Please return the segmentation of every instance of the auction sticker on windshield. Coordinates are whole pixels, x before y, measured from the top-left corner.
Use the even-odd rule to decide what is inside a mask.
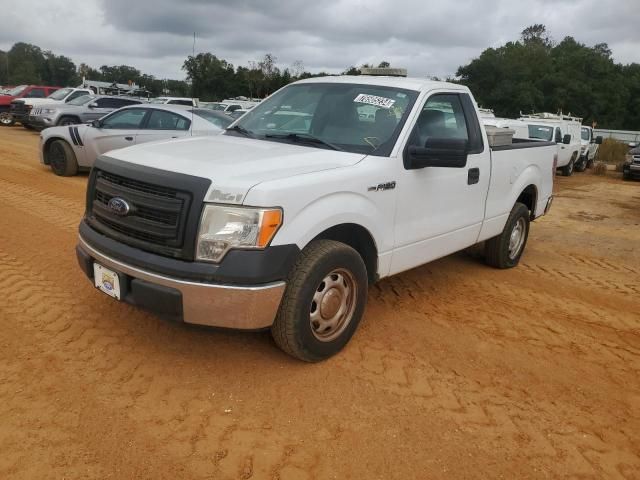
[[[368,104],[376,106],[383,108],[389,109],[395,104],[395,100],[383,97],[372,95],[363,94],[359,94],[354,100],[355,103],[361,103]]]
[[[110,296],[120,300],[120,290],[119,277],[117,273],[106,268],[94,262],[94,281],[95,287]]]

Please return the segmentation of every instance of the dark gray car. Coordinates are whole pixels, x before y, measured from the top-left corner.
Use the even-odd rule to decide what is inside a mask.
[[[64,104],[47,104],[34,107],[31,111],[29,118],[29,123],[35,127],[41,129],[53,126],[68,125],[86,123],[96,120],[115,110],[125,106],[143,103],[139,100],[125,97],[108,96],[86,95]]]

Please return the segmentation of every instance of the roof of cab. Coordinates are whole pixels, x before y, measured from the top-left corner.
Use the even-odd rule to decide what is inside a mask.
[[[418,91],[427,91],[437,89],[447,89],[465,91],[470,90],[465,86],[448,82],[435,81],[424,78],[412,77],[384,76],[373,76],[363,75],[353,76],[343,75],[341,76],[335,76],[315,77],[298,81],[294,84],[309,83],[349,83],[367,85],[375,85],[400,88]]]

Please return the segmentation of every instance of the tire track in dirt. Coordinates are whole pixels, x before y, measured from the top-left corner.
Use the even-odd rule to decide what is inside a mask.
[[[69,230],[77,230],[81,218],[84,210],[81,204],[29,187],[14,184],[0,179],[0,200],[27,215],[34,216],[52,225]]]

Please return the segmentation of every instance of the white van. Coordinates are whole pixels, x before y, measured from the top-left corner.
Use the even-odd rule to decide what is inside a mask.
[[[529,138],[535,138],[547,141],[553,141],[558,145],[557,160],[557,167],[561,169],[563,175],[568,176],[572,175],[575,165],[579,158],[581,149],[581,136],[582,118],[559,114],[559,115],[543,112],[520,116],[520,120],[529,124]]]

